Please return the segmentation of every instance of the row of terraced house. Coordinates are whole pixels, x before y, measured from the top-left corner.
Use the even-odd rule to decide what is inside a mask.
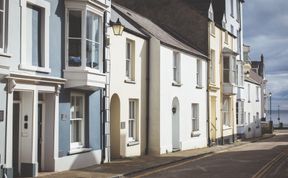
[[[250,46],[243,45],[243,0],[112,0],[47,0],[0,0],[0,176],[13,177],[17,176],[32,177],[37,176],[39,172],[70,170],[109,162],[114,159],[151,154],[160,154],[235,142],[238,138],[248,138],[261,136],[261,119],[265,117],[265,81],[264,56],[258,61],[251,61],[249,57]]]

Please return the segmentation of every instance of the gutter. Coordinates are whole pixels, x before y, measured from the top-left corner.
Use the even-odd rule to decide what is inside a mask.
[[[149,133],[150,127],[149,129],[150,119],[149,121],[150,117],[150,40],[151,38],[147,40],[147,55],[146,72],[146,143],[145,154],[148,155],[149,151]]]

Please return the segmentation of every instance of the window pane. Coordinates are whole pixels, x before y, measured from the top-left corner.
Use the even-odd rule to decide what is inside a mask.
[[[126,59],[131,59],[131,44],[132,43],[128,42],[126,44]]]
[[[81,21],[82,23],[81,16],[81,11],[69,11],[69,37],[81,38],[81,26],[82,28]]]
[[[99,69],[99,44],[92,42],[87,40],[86,47],[87,62],[86,65],[88,67]]]
[[[0,10],[4,10],[4,0],[0,0]]]
[[[2,33],[4,33],[3,29],[4,23],[4,18],[3,20],[4,16],[4,12],[0,12],[0,48],[3,48],[3,39],[4,41],[3,37],[4,39],[4,34]]]
[[[229,65],[231,64],[229,63],[230,61],[229,57],[224,57],[224,69],[230,69],[230,66]]]
[[[87,39],[88,39],[95,42],[99,42],[99,32],[100,26],[99,28],[100,24],[100,17],[93,13],[88,11],[87,14],[87,31],[86,29],[87,35],[86,33]]]
[[[39,7],[28,4],[27,3],[26,18],[26,26],[27,30],[26,35],[27,40],[26,41],[27,46],[26,50],[27,58],[27,63],[34,66],[43,67],[42,65],[41,58],[41,10]]]
[[[81,66],[81,39],[69,39],[69,66]]]
[[[81,122],[83,121],[76,120],[72,120],[71,123],[71,142],[81,142]]]

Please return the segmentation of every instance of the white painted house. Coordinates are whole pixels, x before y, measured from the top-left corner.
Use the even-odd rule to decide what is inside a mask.
[[[207,60],[206,56],[191,47],[184,44],[170,35],[158,26],[153,23],[149,20],[139,15],[132,11],[118,5],[114,5],[119,11],[126,15],[126,17],[138,24],[142,30],[149,34],[151,38],[149,42],[149,94],[149,127],[147,132],[149,141],[148,144],[150,154],[161,154],[178,150],[184,150],[203,147],[207,146]]]
[[[139,30],[120,15],[113,7],[112,12],[111,21],[116,22],[118,18],[125,27],[125,29],[121,36],[115,36],[111,29],[110,33],[111,67],[111,72],[110,83],[111,81],[110,94],[111,98],[110,105],[110,114],[111,118],[110,122],[111,144],[111,159],[122,157],[138,156],[145,153],[145,144],[146,106],[146,75],[147,53],[147,42],[148,36]]]
[[[244,113],[243,118],[238,121],[237,129],[238,135],[241,138],[251,138],[260,137],[261,135],[261,105],[262,101],[261,92],[261,84],[263,80],[262,79],[259,75],[252,70],[250,70],[249,74],[246,75],[244,84],[245,88],[245,95],[244,93],[245,99],[243,103]]]

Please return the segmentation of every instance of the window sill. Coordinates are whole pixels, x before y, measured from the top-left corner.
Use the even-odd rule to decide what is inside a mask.
[[[135,146],[141,144],[137,141],[132,141],[127,144],[128,147],[133,146]]]
[[[30,71],[44,73],[51,73],[51,68],[41,67],[32,66],[28,66],[21,64],[19,65],[19,69]]]
[[[203,86],[198,86],[197,84],[196,89],[203,89]]]
[[[223,130],[228,130],[232,129],[231,126],[223,125]]]
[[[249,103],[251,103],[250,99],[248,102]]]
[[[215,33],[211,32],[210,31],[210,35],[215,38],[216,37]]]
[[[173,81],[172,84],[172,86],[179,87],[183,86],[182,85],[181,83]]]
[[[191,136],[192,137],[199,137],[201,135],[200,131],[192,131]]]
[[[11,58],[13,56],[11,54],[0,52],[0,56],[2,57]]]
[[[82,153],[89,152],[93,149],[91,148],[78,148],[76,149],[72,149],[69,151],[69,155],[72,155]]]
[[[131,84],[135,84],[137,83],[133,80],[127,79],[123,81],[125,82],[123,83]]]
[[[259,100],[256,100],[256,102],[259,102]]]

